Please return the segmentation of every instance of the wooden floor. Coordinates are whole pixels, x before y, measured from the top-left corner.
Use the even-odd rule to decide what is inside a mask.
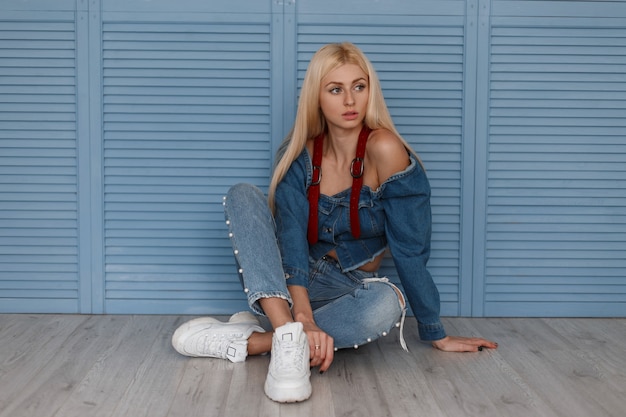
[[[406,333],[410,354],[399,348],[397,331],[378,341],[362,347],[338,352],[330,370],[322,376],[314,370],[312,374],[313,395],[309,401],[297,404],[277,404],[266,398],[262,390],[270,357],[251,357],[243,364],[233,364],[224,360],[187,358],[179,355],[171,348],[170,337],[175,328],[190,317],[158,316],[4,315],[0,315],[0,417],[113,417],[308,416],[323,417],[346,416],[410,416],[562,416],[573,417],[626,416],[626,319],[486,319],[448,318],[443,321],[450,334],[481,335],[499,342],[499,350],[461,354],[440,352],[417,341],[414,318],[407,319]]]

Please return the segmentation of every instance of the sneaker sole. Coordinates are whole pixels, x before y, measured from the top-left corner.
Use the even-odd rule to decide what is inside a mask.
[[[283,384],[281,384],[269,376],[267,377],[264,388],[266,394],[272,401],[283,403],[289,403],[305,401],[312,395],[312,387],[307,375],[306,382],[296,386]]]

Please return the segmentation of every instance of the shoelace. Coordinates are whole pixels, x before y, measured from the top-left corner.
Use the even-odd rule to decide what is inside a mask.
[[[407,308],[406,307],[406,301],[404,295],[396,285],[389,281],[388,277],[382,277],[378,278],[368,278],[362,279],[362,283],[377,282],[383,282],[389,285],[395,290],[399,297],[399,302],[402,309],[399,331],[400,332],[399,341],[402,348],[407,352],[409,351],[403,334],[404,332],[404,326],[406,315]]]
[[[213,337],[205,336],[203,342],[203,354],[213,354],[225,359],[227,358],[228,349],[235,340],[233,339],[231,335],[221,334],[223,335],[213,335]]]
[[[304,348],[307,347],[296,342],[288,341],[280,341],[280,354],[276,355],[275,362],[276,370],[285,371],[296,370],[300,371],[304,360]]]

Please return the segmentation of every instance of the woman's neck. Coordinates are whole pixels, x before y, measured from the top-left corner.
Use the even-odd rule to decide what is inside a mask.
[[[327,134],[323,153],[325,158],[331,158],[335,160],[337,164],[342,165],[351,162],[355,157],[358,139],[361,128],[356,129],[347,130],[343,129],[329,129]]]

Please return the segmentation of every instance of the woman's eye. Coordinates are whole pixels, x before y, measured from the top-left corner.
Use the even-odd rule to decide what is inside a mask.
[[[339,87],[333,87],[335,88],[331,88],[330,91],[331,94],[339,94],[341,92],[341,88]]]
[[[358,84],[354,87],[356,91],[362,91],[366,89],[366,85],[362,84]]]

